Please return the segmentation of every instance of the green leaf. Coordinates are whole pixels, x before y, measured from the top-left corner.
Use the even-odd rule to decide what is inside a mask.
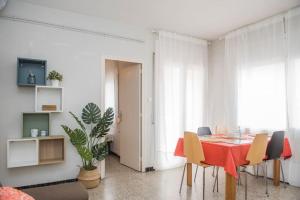
[[[76,146],[81,145],[85,145],[87,142],[87,136],[85,132],[80,129],[75,129],[70,136],[70,140],[73,145]]]
[[[63,77],[63,75],[54,70],[52,71],[48,74],[48,75],[47,79],[52,80],[57,80],[62,81]]]
[[[104,143],[97,144],[92,147],[92,150],[93,158],[97,159],[99,161],[103,160],[108,154],[109,153],[108,151],[108,147],[107,142],[102,142]]]
[[[83,160],[87,161],[91,161],[93,159],[93,155],[92,153],[87,147],[83,146],[76,146],[76,148],[79,154]]]
[[[69,136],[70,137],[71,137],[73,130],[68,127],[69,126],[62,125],[61,126],[64,130]]]
[[[83,130],[85,131],[86,129],[82,122],[76,115],[71,112],[69,112],[77,122],[82,129]]]
[[[98,124],[101,119],[101,113],[100,109],[96,104],[92,103],[88,103],[84,108],[82,111],[82,117],[81,117],[84,123],[89,124],[93,123],[94,124]]]
[[[103,118],[105,122],[108,123],[113,122],[114,117],[114,113],[113,108],[108,108],[103,115],[102,120]]]
[[[80,145],[85,145],[87,141],[87,136],[85,132],[79,129],[72,130],[68,127],[64,125],[61,125],[64,130],[68,135],[70,138],[71,143],[75,146]]]
[[[99,122],[92,130],[90,136],[93,137],[97,137],[97,138],[105,136],[109,131],[110,129],[110,127],[113,123],[114,117],[114,113],[112,108],[108,108],[103,115]]]

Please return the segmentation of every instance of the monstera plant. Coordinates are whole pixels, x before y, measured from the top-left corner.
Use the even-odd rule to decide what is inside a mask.
[[[79,128],[72,129],[65,125],[62,125],[62,127],[70,139],[70,141],[75,147],[82,160],[82,167],[79,174],[78,178],[87,188],[91,188],[95,187],[99,184],[99,180],[100,176],[99,171],[96,166],[96,162],[103,160],[107,156],[108,152],[108,148],[107,143],[105,140],[105,135],[110,131],[110,127],[113,123],[114,115],[113,108],[108,108],[102,115],[100,108],[96,104],[92,103],[88,103],[82,110],[81,119],[71,112],[70,113],[78,124]],[[91,173],[95,179],[91,181]]]

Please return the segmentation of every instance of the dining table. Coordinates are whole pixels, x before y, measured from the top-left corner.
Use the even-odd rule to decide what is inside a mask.
[[[251,134],[236,136],[232,136],[224,134],[215,134],[207,136],[199,137],[199,141],[202,145],[205,158],[205,163],[210,165],[224,168],[225,176],[225,200],[236,200],[236,185],[238,177],[238,167],[244,165],[248,163],[247,159],[246,161],[247,154],[255,136]],[[273,160],[273,183],[276,187],[280,185],[280,160]],[[284,146],[282,154],[282,159],[289,159],[292,155],[290,144],[288,138],[284,138]],[[184,157],[184,143],[183,138],[179,138],[176,146],[174,154],[175,156]],[[187,172],[187,186],[192,186],[192,163],[187,163],[186,174]]]

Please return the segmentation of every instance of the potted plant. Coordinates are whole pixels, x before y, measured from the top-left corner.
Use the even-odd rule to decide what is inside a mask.
[[[59,82],[62,81],[63,77],[63,75],[54,70],[52,71],[48,74],[48,75],[47,79],[50,80],[51,80],[51,85],[55,87],[58,87],[59,86]]]
[[[107,156],[108,152],[108,148],[107,143],[105,140],[105,136],[111,128],[109,127],[113,124],[114,114],[113,109],[109,108],[101,115],[101,111],[97,105],[93,103],[89,103],[83,108],[82,112],[81,119],[71,112],[69,112],[77,122],[80,128],[72,129],[65,125],[62,125],[62,127],[69,137],[71,142],[75,147],[82,161],[82,166],[78,176],[78,180],[83,183],[86,188],[93,188],[98,186],[100,181],[100,175],[99,171],[96,166],[96,162],[103,160]]]

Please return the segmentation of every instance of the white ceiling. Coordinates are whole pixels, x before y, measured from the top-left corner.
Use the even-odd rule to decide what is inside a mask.
[[[300,4],[300,0],[25,0],[28,2],[59,9],[66,10],[88,15],[101,17],[106,19],[115,20],[149,29],[161,29],[190,35],[206,39],[215,39],[230,31],[242,26],[255,22],[287,10]]]

